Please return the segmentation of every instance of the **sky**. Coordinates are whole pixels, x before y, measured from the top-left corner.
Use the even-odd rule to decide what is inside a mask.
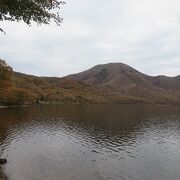
[[[179,9],[180,5],[180,1],[176,0],[113,0],[109,1],[99,0],[66,0],[66,4],[61,8],[60,13],[64,20],[60,27],[54,24],[37,26],[35,23],[30,27],[22,22],[15,23],[9,22],[0,22],[0,27],[6,31],[6,35],[0,32],[0,57],[5,60],[16,71],[28,74],[32,74],[40,76],[56,76],[60,77],[86,70],[98,64],[103,64],[113,62],[119,62],[127,64],[144,73],[150,75],[162,75],[173,76],[180,75],[180,13]]]

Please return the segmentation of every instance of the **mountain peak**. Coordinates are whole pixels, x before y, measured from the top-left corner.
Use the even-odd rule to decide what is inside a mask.
[[[180,76],[173,77],[159,76],[148,76],[123,63],[112,63],[97,65],[86,71],[76,74],[67,76],[66,78],[57,78],[39,77],[18,73],[12,71],[4,71],[8,66],[4,61],[0,60],[0,75],[1,73],[0,82],[1,80],[0,87],[1,92],[0,95],[0,105],[4,105],[27,104],[37,102],[49,101],[63,102],[86,103],[86,102],[93,103],[143,103],[166,104],[180,104]],[[6,72],[8,76],[1,76]]]
[[[105,90],[109,90],[112,92],[116,92],[119,94],[127,96],[144,97],[150,97],[158,96],[158,94],[166,94],[169,92],[167,91],[172,91],[176,94],[180,89],[180,81],[178,77],[155,76],[150,76],[146,75],[127,65],[122,63],[110,63],[106,64],[103,64],[97,65],[86,71],[68,76],[68,78],[82,82],[90,85],[95,86],[101,89],[104,88]]]
[[[113,87],[117,88],[119,86],[123,87],[122,86],[130,82],[131,84],[132,79],[135,79],[138,75],[138,78],[142,79],[144,75],[131,67],[125,64],[121,63],[110,63],[106,64],[103,64],[97,65],[86,71],[80,72],[82,73],[74,74],[67,77],[75,80],[82,81],[89,84],[93,85],[102,86],[102,85],[105,86]]]

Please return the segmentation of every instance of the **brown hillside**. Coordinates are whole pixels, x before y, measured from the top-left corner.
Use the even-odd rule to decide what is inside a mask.
[[[37,103],[120,103],[133,104],[137,103],[164,104],[180,104],[180,76],[174,77],[157,76],[157,77],[148,76],[122,63],[111,63],[103,65],[98,65],[84,72],[68,76],[63,78],[53,77],[39,77],[15,72],[2,60],[0,60],[0,105],[19,105]]]
[[[141,98],[140,97],[145,99],[145,101],[149,101],[153,103],[157,103],[158,102],[162,103],[171,101],[176,103],[180,100],[179,96],[180,92],[180,76],[174,77],[158,76],[154,76],[156,77],[146,75],[138,71],[127,65],[120,63],[108,63],[110,64],[98,65],[86,71],[77,74],[69,75],[68,78],[86,83],[106,90],[111,92],[117,96],[123,96],[121,95],[130,96]]]

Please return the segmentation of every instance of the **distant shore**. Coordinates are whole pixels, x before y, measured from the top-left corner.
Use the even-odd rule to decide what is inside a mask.
[[[147,105],[154,106],[163,106],[161,107],[165,106],[163,107],[168,106],[180,106],[180,104],[160,104],[156,103],[158,104],[148,103],[135,103],[137,104],[133,103],[82,103],[66,102],[67,103],[63,102],[63,103],[53,101],[53,102],[48,101],[46,102],[42,101],[44,102],[42,102],[31,104],[26,104],[22,105],[24,104],[18,105],[0,105],[0,109],[6,108],[19,107],[26,107],[28,106],[41,104],[42,105],[53,105],[58,104],[56,105],[61,104],[61,105],[64,104],[72,104],[76,105],[81,104],[81,105],[85,104],[83,105],[87,104],[96,105],[100,104],[109,105],[116,105],[114,104],[119,105],[145,105],[149,106]]]
[[[0,106],[0,109],[9,107],[11,106]]]
[[[27,105],[10,105],[6,106],[0,105],[0,109],[12,107],[20,107],[29,106]],[[32,105],[32,104],[31,103],[31,105]]]

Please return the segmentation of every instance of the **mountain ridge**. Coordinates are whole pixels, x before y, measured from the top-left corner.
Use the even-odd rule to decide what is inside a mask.
[[[161,76],[149,76],[123,63],[112,63],[97,65],[85,71],[76,74],[72,74],[61,78],[55,77],[40,77],[14,72],[11,67],[6,64],[4,60],[0,65],[0,105],[17,105],[39,103],[102,103],[135,104],[180,104],[180,76],[173,77]]]
[[[118,94],[129,96],[137,97],[146,98],[150,97],[155,99],[155,96],[158,100],[157,95],[163,98],[164,96],[167,97],[171,96],[171,98],[175,98],[178,102],[179,100],[180,80],[180,76],[170,77],[161,75],[157,76],[153,76],[147,75],[125,64],[121,63],[110,63],[106,64],[103,64],[95,66],[86,71],[84,71],[80,73],[74,74],[67,76],[69,78],[74,80],[83,82],[97,87],[106,89],[110,89]]]
[[[84,82],[89,84],[98,85],[105,85],[109,81],[107,77],[109,72],[111,79],[117,79],[118,76],[122,76],[118,78],[121,78],[126,84],[125,80],[128,78],[132,80],[136,80],[134,79],[139,78],[138,80],[144,80],[152,85],[158,85],[154,82],[157,80],[166,80],[168,79],[169,81],[176,80],[180,80],[180,75],[172,77],[161,75],[153,76],[147,75],[138,71],[130,66],[127,65],[122,63],[107,63],[109,64],[105,64],[97,65],[85,71],[79,73],[73,74],[66,76],[68,78]],[[99,82],[100,80],[102,81],[100,82]],[[103,79],[104,82],[102,82]]]

